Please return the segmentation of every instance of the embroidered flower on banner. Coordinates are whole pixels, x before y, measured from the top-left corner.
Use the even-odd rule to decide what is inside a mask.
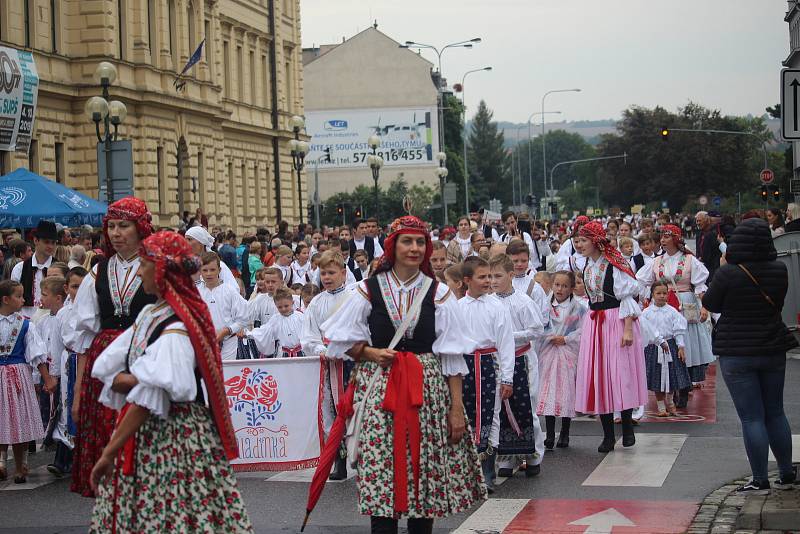
[[[229,408],[246,416],[247,424],[251,426],[256,426],[267,420],[275,420],[275,415],[280,409],[282,404],[278,399],[278,383],[274,376],[260,368],[251,369],[245,366],[240,374],[229,379],[225,382],[226,392]]]

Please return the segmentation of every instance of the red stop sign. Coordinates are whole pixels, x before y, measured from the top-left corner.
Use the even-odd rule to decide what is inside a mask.
[[[765,169],[761,171],[760,175],[760,179],[763,184],[769,184],[773,182],[774,180],[774,172],[769,169]]]

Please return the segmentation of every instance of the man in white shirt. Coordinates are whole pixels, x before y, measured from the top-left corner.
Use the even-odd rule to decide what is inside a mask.
[[[351,258],[357,250],[364,250],[368,255],[370,264],[374,258],[383,256],[383,250],[379,243],[375,240],[367,235],[367,222],[361,219],[355,219],[352,226],[353,232],[353,237],[350,241],[349,245]]]
[[[58,236],[55,222],[40,220],[34,234],[34,254],[26,260],[15,265],[11,273],[11,280],[22,283],[25,304],[21,311],[23,316],[33,319],[35,314],[41,309],[41,290],[40,286],[41,280],[47,276],[47,270],[52,264]]]
[[[541,235],[537,228],[537,238],[535,242],[528,232],[521,232],[518,227],[518,223],[516,215],[513,211],[508,211],[502,214],[502,219],[506,232],[500,235],[500,241],[507,244],[515,237],[521,237],[528,247],[530,253],[529,264],[529,268],[536,272],[542,264],[542,257],[550,256],[550,250],[546,243],[540,242]]]

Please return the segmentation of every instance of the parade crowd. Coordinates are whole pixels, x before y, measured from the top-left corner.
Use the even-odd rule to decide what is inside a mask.
[[[576,216],[573,220],[546,224],[509,211],[491,224],[482,210],[460,218],[455,227],[435,227],[408,215],[383,228],[376,219],[358,219],[339,227],[280,224],[243,235],[210,226],[201,209],[191,218],[185,213],[180,228],[155,231],[145,202],[128,197],[110,205],[102,229],[61,227],[44,220],[28,235],[5,232],[3,278],[0,284],[0,481],[10,476],[9,444],[14,458],[13,482],[26,483],[29,453],[53,454],[47,471],[58,477],[71,474],[71,491],[96,499],[91,531],[252,531],[229,461],[238,455],[223,384],[221,360],[317,356],[324,365],[323,416],[327,440],[335,442],[335,418],[356,417],[355,445],[337,454],[330,478],[343,479],[356,468],[360,512],[371,517],[372,532],[397,532],[399,518],[408,517],[409,533],[432,532],[434,519],[464,511],[493,492],[496,477],[537,476],[549,450],[569,448],[571,421],[580,415],[596,419],[602,428],[601,454],[617,448],[615,425],[620,424],[623,448],[636,445],[635,428],[645,416],[665,418],[685,414],[692,395],[705,384],[707,366],[722,356],[711,333],[727,318],[724,299],[711,281],[741,249],[732,244],[747,231],[770,240],[798,224],[798,212],[788,224],[781,210],[747,213],[741,223],[716,213]],[[780,406],[767,414],[770,445],[789,429]],[[752,457],[754,480],[741,491],[765,490],[770,485]],[[794,482],[785,448],[777,453],[783,486]],[[785,354],[793,345],[789,335],[773,351]],[[686,247],[685,235],[695,237],[695,251]]]

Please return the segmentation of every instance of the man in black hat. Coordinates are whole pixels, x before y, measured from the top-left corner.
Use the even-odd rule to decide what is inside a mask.
[[[40,220],[34,234],[34,254],[29,258],[15,265],[11,274],[11,279],[20,282],[23,286],[23,293],[25,304],[21,311],[22,315],[32,319],[34,315],[41,307],[41,291],[40,286],[41,280],[47,276],[47,271],[53,261],[53,255],[57,244],[58,234],[55,223],[48,221]]]

